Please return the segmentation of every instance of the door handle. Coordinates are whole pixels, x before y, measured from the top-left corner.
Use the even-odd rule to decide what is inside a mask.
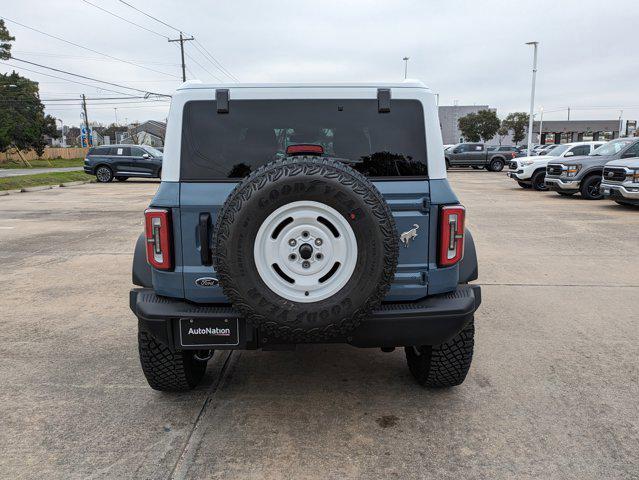
[[[201,264],[208,266],[212,265],[212,255],[210,245],[211,216],[209,213],[208,213],[199,213],[199,236],[200,246]]]

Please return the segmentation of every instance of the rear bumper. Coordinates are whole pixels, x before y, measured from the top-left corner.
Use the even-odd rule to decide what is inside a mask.
[[[481,290],[479,285],[459,285],[455,291],[444,294],[432,296],[418,302],[404,303],[384,303],[346,337],[331,339],[330,343],[347,343],[360,347],[389,347],[419,345],[438,345],[450,339],[462,330],[473,317],[481,302]],[[130,308],[138,318],[140,327],[160,342],[175,350],[195,348],[181,345],[179,326],[180,319],[208,319],[228,321],[234,324],[237,318],[239,341],[237,345],[225,345],[215,346],[216,349],[247,349],[268,348],[289,343],[271,338],[263,338],[257,330],[250,325],[229,305],[202,305],[156,295],[152,289],[131,289],[130,296]]]
[[[557,177],[555,178],[550,178],[546,175],[545,180],[545,185],[552,190],[559,191],[579,191],[580,180],[567,181]]]

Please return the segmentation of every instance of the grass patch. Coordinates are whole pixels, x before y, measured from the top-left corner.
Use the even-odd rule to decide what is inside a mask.
[[[43,159],[29,160],[29,162],[33,168],[50,168],[79,167],[84,165],[84,158],[77,158],[75,159],[55,159],[49,160]],[[0,169],[4,168],[9,169],[21,169],[28,168],[25,164],[20,161],[12,160],[0,162]]]
[[[55,172],[49,173],[0,178],[0,190],[14,190],[28,187],[50,185],[58,185],[67,182],[92,180],[96,177],[85,174],[84,172],[79,171],[77,172]]]

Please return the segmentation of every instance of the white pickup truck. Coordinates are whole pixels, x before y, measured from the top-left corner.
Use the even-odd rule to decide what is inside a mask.
[[[548,189],[544,182],[545,182],[546,167],[549,161],[567,157],[587,155],[606,142],[601,141],[593,142],[582,142],[568,143],[557,146],[547,155],[522,157],[513,159],[509,164],[509,170],[506,175],[514,180],[523,188],[532,188],[539,191],[544,191]]]

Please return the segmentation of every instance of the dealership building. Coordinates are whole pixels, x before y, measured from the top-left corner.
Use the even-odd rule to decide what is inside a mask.
[[[542,123],[543,132],[540,132],[540,121],[533,122],[533,143],[562,143],[582,141],[610,140],[619,137],[620,120],[569,120],[561,121],[549,120]],[[440,125],[444,144],[455,144],[465,141],[458,125],[458,120],[468,114],[477,112],[481,110],[497,110],[486,105],[456,105],[452,106],[438,106]],[[622,133],[626,136],[632,136],[636,128],[636,121],[627,120],[625,129]],[[502,139],[502,144],[507,145],[513,144],[510,135]],[[500,141],[497,136],[488,142],[488,144],[496,144]],[[527,141],[527,134],[523,142]]]
[[[610,140],[619,137],[619,132],[620,124],[619,120],[566,120],[564,121],[544,121],[541,127],[544,130],[540,132],[540,122],[536,121],[533,124],[533,138],[535,142],[544,144],[551,143],[561,143],[587,141]]]

